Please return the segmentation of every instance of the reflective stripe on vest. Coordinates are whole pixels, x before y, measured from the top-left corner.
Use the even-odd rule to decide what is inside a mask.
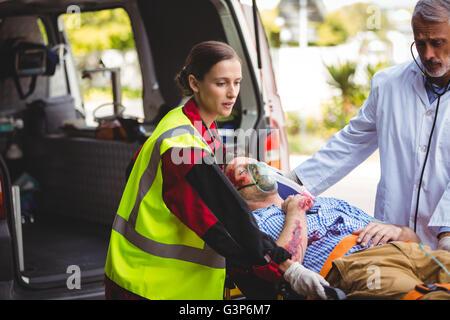
[[[116,215],[113,225],[113,229],[124,237],[134,245],[147,253],[164,258],[172,258],[204,265],[209,267],[221,269],[225,268],[225,260],[207,245],[202,249],[181,245],[160,243],[139,234],[135,229],[140,203],[145,195],[145,191],[149,190],[154,181],[161,158],[160,151],[161,145],[164,139],[179,136],[187,133],[201,137],[197,130],[193,127],[189,125],[184,125],[168,130],[159,136],[154,145],[148,166],[140,180],[138,194],[128,221],[119,215]]]
[[[136,163],[135,173],[131,175],[120,204],[119,209],[114,221],[105,269],[106,275],[121,287],[144,297],[152,299],[221,299],[223,295],[223,284],[225,277],[225,259],[213,250],[200,238],[173,215],[162,201],[161,155],[172,147],[195,148],[212,152],[201,136],[182,112],[180,107],[168,113],[168,119],[155,129],[155,141],[150,137],[147,145],[143,147]]]
[[[128,241],[140,249],[150,254],[164,258],[171,258],[195,263],[213,268],[221,269],[225,268],[225,260],[207,245],[202,249],[182,245],[170,244],[166,244],[154,241],[139,234],[132,227],[125,219],[118,215],[116,215],[113,226],[114,230],[125,237]]]
[[[163,140],[170,137],[170,138],[188,133],[192,135],[197,135],[201,137],[195,128],[189,125],[185,125],[171,129],[170,129],[159,136],[154,144],[152,152],[148,166],[140,180],[139,185],[139,191],[131,213],[128,220],[132,224],[133,228],[136,226],[136,220],[140,204],[142,199],[145,195],[145,192],[149,190],[153,183],[156,175],[159,163],[161,159],[160,150]]]

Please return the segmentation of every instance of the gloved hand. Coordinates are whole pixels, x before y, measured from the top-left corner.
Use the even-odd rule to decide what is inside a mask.
[[[322,299],[326,300],[327,296],[323,287],[324,285],[329,286],[329,284],[321,275],[306,268],[299,263],[295,261],[286,271],[284,274],[284,278],[289,282],[291,286],[294,291],[301,295],[312,297],[319,297]]]
[[[443,237],[439,240],[438,245],[438,250],[446,250],[450,252],[450,236],[446,236],[448,237]]]

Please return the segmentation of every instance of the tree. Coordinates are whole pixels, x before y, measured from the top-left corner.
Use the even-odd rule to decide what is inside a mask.
[[[352,98],[355,95],[359,88],[354,82],[353,79],[356,69],[357,63],[348,61],[342,64],[334,65],[325,65],[331,77],[331,81],[327,82],[331,85],[341,90],[341,94],[343,103],[343,112],[347,115],[351,114],[353,109]]]
[[[112,49],[125,50],[135,48],[134,40],[130,21],[128,15],[124,9],[118,8],[117,9],[105,10],[94,12],[81,12],[80,17],[81,26],[76,28],[66,27],[66,31],[70,37],[72,51],[75,56],[83,56],[96,51],[100,51],[108,49]],[[70,15],[65,13],[63,20],[67,26]]]
[[[360,31],[374,31],[381,40],[386,40],[385,32],[392,27],[387,17],[385,11],[374,5],[366,3],[356,3],[356,4],[345,6],[335,11],[328,13],[325,18],[324,22],[316,24],[318,36],[318,41],[314,45],[325,46],[333,46],[345,43],[349,38],[353,37]],[[373,23],[375,21],[378,23]]]
[[[357,65],[356,62],[347,61],[347,62],[336,65],[325,65],[330,75],[331,79],[328,83],[341,91],[341,95],[334,97],[331,102],[324,105],[324,116],[323,125],[330,135],[341,129],[356,115],[359,109],[367,98],[370,91],[370,81],[376,72],[388,66],[388,62],[380,62],[375,65],[367,65],[366,70],[369,85],[357,85],[353,80]]]

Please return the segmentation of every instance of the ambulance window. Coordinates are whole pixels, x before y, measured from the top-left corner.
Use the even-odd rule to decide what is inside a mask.
[[[136,49],[132,27],[127,12],[122,8],[66,14],[61,15],[64,23],[64,28],[70,42],[70,47],[76,66],[82,94],[86,116],[86,124],[91,125],[96,125],[92,111],[102,105],[106,105],[95,113],[96,116],[103,117],[113,114],[113,92],[111,72],[106,71],[89,73],[82,77],[84,70],[96,68],[120,68],[121,100],[125,116],[144,118],[142,95],[143,91],[141,70]]]
[[[60,62],[56,64],[54,74],[46,78],[48,82],[48,97],[57,97],[67,95],[69,91],[68,89],[68,85],[65,73],[64,65],[62,61],[58,61]],[[40,43],[44,44],[53,50],[54,44],[49,44],[49,39],[46,26],[41,18],[37,18],[36,23],[41,35]]]

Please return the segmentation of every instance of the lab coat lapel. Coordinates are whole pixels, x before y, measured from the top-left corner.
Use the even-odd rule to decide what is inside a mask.
[[[426,92],[423,75],[416,70],[414,68],[412,71],[413,75],[412,84],[413,88],[417,95],[420,99],[421,100],[424,107],[426,110],[430,105],[429,100]]]

